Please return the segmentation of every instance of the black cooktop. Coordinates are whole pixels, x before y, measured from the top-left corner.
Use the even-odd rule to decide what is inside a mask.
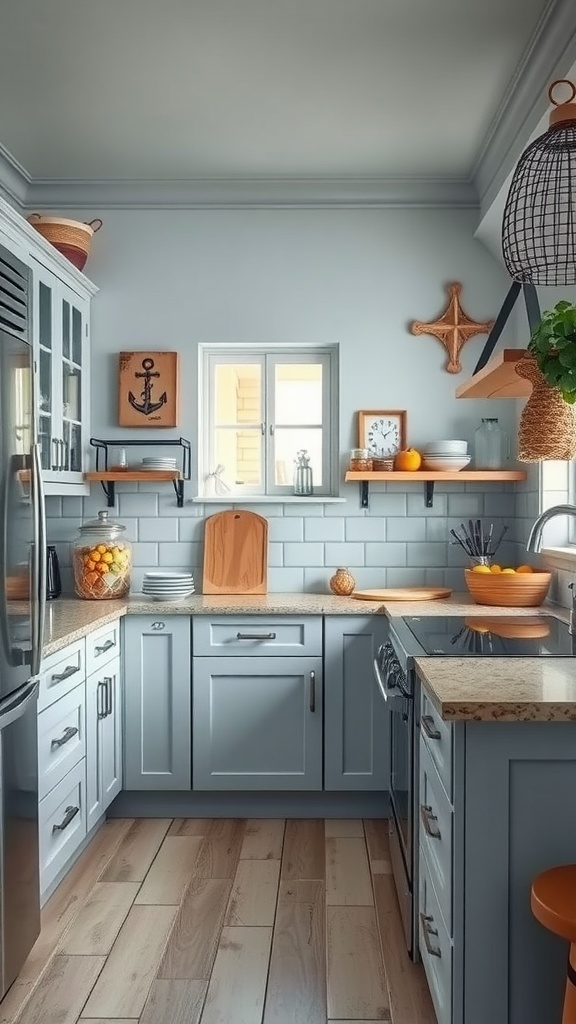
[[[576,654],[576,636],[570,634],[568,624],[547,615],[512,616],[484,615],[464,616],[430,616],[404,617],[403,620],[427,654],[434,656],[514,656],[521,657],[544,656],[572,656]]]

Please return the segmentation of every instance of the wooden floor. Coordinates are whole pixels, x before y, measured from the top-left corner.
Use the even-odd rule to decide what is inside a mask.
[[[352,820],[129,819],[107,821],[43,910],[42,932],[21,973],[0,1006],[0,1024],[318,1024],[391,1020],[392,1024],[434,1024],[435,1020],[422,969],[407,958],[391,873],[385,822]]]

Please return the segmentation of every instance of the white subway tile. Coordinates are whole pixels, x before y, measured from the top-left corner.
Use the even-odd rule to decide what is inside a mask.
[[[386,586],[390,588],[395,587],[399,587],[422,586],[425,579],[425,573],[423,569],[409,568],[388,568],[386,576]],[[410,605],[407,605],[406,614],[410,614],[409,609]]]
[[[426,526],[427,520],[419,517],[411,517],[395,518],[386,519],[386,540],[390,542],[397,541],[423,541],[426,536]]]
[[[107,499],[99,483],[91,485],[90,494],[83,498],[83,519],[87,520],[96,518],[100,510],[106,510],[111,519],[117,519],[119,514],[118,491],[115,492],[115,503],[113,507],[109,508],[107,503]]]
[[[45,497],[45,511],[47,517],[55,517],[59,518],[63,515],[62,508],[62,499],[59,497],[50,495]]]
[[[321,543],[294,543],[288,542],[284,544],[284,566],[291,567],[324,566],[324,545]]]
[[[407,494],[395,488],[394,492],[386,493],[375,493],[371,487],[369,495],[369,516],[402,516],[406,515],[407,507]]]
[[[156,517],[158,510],[158,497],[157,493],[141,494],[143,493],[128,493],[119,495],[119,516]]]
[[[445,568],[425,568],[424,580],[426,586],[441,587],[445,586]]]
[[[477,517],[481,517],[484,510],[482,494],[466,494],[458,495],[450,494],[448,497],[448,513],[450,517],[462,516]]]
[[[484,516],[499,516],[509,518],[513,518],[515,514],[515,508],[516,496],[511,493],[498,492],[494,493],[486,492],[484,496]]]
[[[277,542],[284,541],[303,541],[303,518],[292,518],[278,517],[269,521],[269,540]]]
[[[441,518],[430,517],[425,520],[426,528],[425,539],[429,541],[440,541],[454,539],[449,536],[449,527],[456,527],[459,523],[447,521]]]
[[[409,516],[447,516],[447,507],[448,497],[460,497],[457,495],[449,495],[439,492],[437,484],[433,496],[433,506],[430,508],[426,507],[423,490],[423,485],[417,486],[413,493],[408,493],[407,498],[407,512]]]
[[[324,505],[324,518],[355,516],[365,516],[367,511],[361,508],[358,489],[355,485],[351,490],[349,486],[343,496],[346,501]]]
[[[304,523],[304,537],[306,541],[342,542],[345,538],[345,520],[342,518],[335,518],[331,519],[306,517],[303,521]]]
[[[349,566],[361,566],[365,564],[365,554],[364,545],[360,543],[326,543],[324,553],[326,566],[330,567]]]
[[[64,541],[54,542],[49,539],[49,543],[55,543],[60,568],[65,567],[71,567],[71,545]],[[63,588],[64,590],[64,584],[62,584]]]
[[[385,521],[383,517],[369,516],[371,517],[357,517],[348,517],[345,521],[345,527],[346,541],[356,542],[357,541],[365,542],[370,541],[385,541]]]
[[[457,593],[467,594],[467,590],[465,582],[464,572],[462,568],[448,568],[444,570],[444,585]]]
[[[178,540],[182,542],[188,542],[192,541],[199,542],[203,542],[205,527],[205,518],[199,519],[190,518],[188,519],[178,519]]]
[[[283,515],[283,503],[251,503],[247,500],[245,503],[239,504],[234,504],[232,507],[236,509],[247,509],[265,518],[281,516]],[[210,506],[206,506],[207,510]]]
[[[141,542],[178,541],[178,519],[173,519],[154,517],[156,518],[140,518],[138,538]]]
[[[304,568],[304,591],[308,593],[323,594],[330,593],[329,580],[332,574],[331,570],[327,570],[318,568]]]
[[[359,567],[354,569],[353,573],[356,583],[356,590],[383,588],[387,585],[387,576],[388,570],[381,567]],[[371,606],[367,604],[367,611],[369,612]]]
[[[268,590],[272,593],[278,593],[303,592],[304,588],[304,569],[300,568],[270,567],[268,573]]]
[[[413,542],[407,545],[407,566],[435,567],[445,567],[447,558],[447,547],[446,543],[437,543],[425,542],[423,543]]]
[[[281,543],[270,543],[268,546],[268,566],[279,567],[283,566],[283,557],[284,545]]]
[[[133,564],[136,566],[144,566],[156,567],[159,565],[158,558],[158,545],[154,543],[135,543],[133,546]]]
[[[202,564],[203,556],[203,545],[194,542],[178,543],[161,542],[159,545],[159,560],[158,564],[162,567],[182,568],[184,571],[189,569],[194,565],[198,565]]]
[[[406,566],[406,543],[392,543],[384,542],[386,543],[366,543],[366,566],[381,566],[385,568],[393,566]]]
[[[83,498],[79,496],[64,496],[61,500],[62,504],[61,509],[61,515],[68,518],[82,518],[83,514]],[[46,498],[46,512],[47,516],[57,514],[49,512],[48,503],[55,499],[52,498]]]
[[[53,544],[59,542],[65,543],[66,542],[70,543],[76,536],[79,528],[83,522],[81,518],[74,519],[70,518],[66,519],[52,517],[46,520],[47,536],[48,543]]]
[[[163,516],[183,518],[198,518],[204,516],[204,505],[185,500],[182,508],[178,508],[175,504],[174,495],[167,492],[158,494],[158,516]]]
[[[283,505],[284,512],[284,516],[289,517],[323,517],[324,513],[324,506],[320,503],[312,503],[308,504],[304,502],[288,503]]]

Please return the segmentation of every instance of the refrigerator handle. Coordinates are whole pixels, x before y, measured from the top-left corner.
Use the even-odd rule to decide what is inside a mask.
[[[32,589],[32,676],[38,675],[40,669],[44,639],[44,627],[46,600],[46,521],[41,462],[40,445],[36,443],[32,445],[32,487],[34,518],[34,547]]]
[[[5,728],[24,715],[29,705],[38,698],[39,686],[38,680],[32,680],[20,689],[16,698],[13,696],[5,700],[0,707],[0,731]]]

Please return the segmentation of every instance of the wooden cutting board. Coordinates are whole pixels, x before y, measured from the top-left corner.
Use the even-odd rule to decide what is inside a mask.
[[[399,588],[379,589],[360,591],[355,591],[351,596],[356,599],[370,601],[425,601],[446,598],[450,596],[452,592],[450,589],[438,587],[424,587],[420,588],[414,587],[407,587],[405,588]]]
[[[205,526],[203,576],[203,593],[230,595],[267,594],[268,523],[266,519],[250,511],[231,510],[218,513],[207,518]]]

